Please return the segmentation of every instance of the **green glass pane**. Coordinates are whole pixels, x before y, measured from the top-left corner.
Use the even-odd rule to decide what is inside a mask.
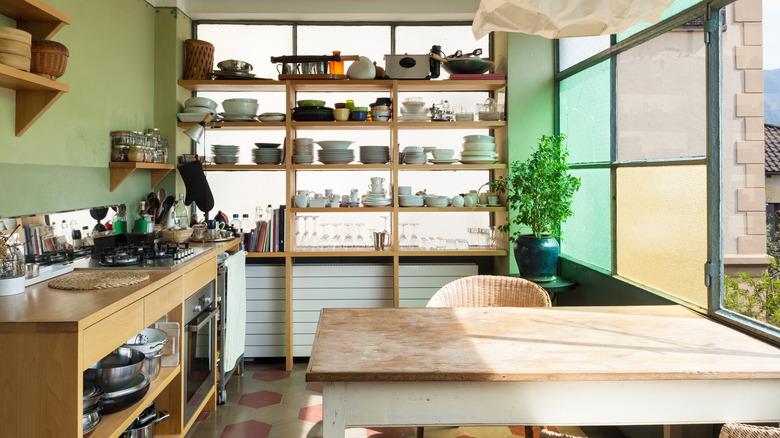
[[[662,15],[659,21],[660,22],[686,9],[703,1],[704,0],[676,0]],[[653,25],[649,23],[639,23],[623,33],[617,35],[617,40],[621,41]]]
[[[567,145],[570,152],[569,163],[606,162],[610,161],[610,61],[606,60],[560,82],[560,131],[567,136]]]
[[[610,196],[610,168],[602,169],[572,169],[571,174],[582,179],[582,183],[580,189],[574,196],[572,208],[575,214],[567,220],[563,227],[563,232],[561,246],[561,252],[578,260],[609,270],[611,269],[611,219]]]

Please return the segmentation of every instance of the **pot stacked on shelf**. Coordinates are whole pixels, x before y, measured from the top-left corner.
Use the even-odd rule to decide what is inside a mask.
[[[292,109],[292,119],[296,121],[334,121],[333,109],[325,106],[325,102],[320,100],[299,100],[296,107]]]

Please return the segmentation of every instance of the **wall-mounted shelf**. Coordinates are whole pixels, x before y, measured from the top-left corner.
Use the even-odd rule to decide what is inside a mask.
[[[65,84],[5,65],[0,64],[0,87],[16,90],[16,117],[15,130],[16,136],[22,136],[36,120],[63,94],[69,91],[69,87]],[[0,15],[16,20],[18,28],[31,33],[34,39],[49,39],[65,25],[70,23],[70,17],[38,0],[3,0],[0,4]]]
[[[122,162],[110,162],[109,166],[110,170],[110,191],[114,191],[125,179],[137,169],[149,169],[151,174],[151,187],[152,189],[160,183],[165,176],[175,168],[174,164],[156,163]]]

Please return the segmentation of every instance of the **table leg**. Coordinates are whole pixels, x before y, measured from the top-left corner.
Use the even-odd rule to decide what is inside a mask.
[[[344,382],[323,382],[323,438],[345,438],[346,416],[346,394]]]

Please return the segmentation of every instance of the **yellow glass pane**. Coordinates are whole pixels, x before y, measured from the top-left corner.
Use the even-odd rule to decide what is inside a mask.
[[[699,306],[707,307],[707,290],[704,284],[704,265],[707,259],[707,234],[706,169],[704,165],[666,166],[621,168],[617,170],[617,225],[616,242],[618,275],[659,290]]]

